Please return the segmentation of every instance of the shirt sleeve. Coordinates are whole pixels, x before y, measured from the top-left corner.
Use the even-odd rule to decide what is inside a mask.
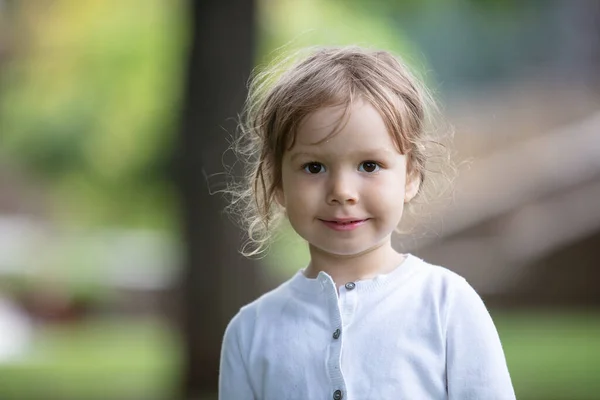
[[[240,338],[243,333],[241,328],[243,328],[240,314],[238,314],[229,324],[225,332],[221,352],[219,379],[219,400],[255,400],[242,350]]]
[[[516,398],[508,370],[504,354],[498,334],[490,315],[481,298],[467,282],[462,278],[450,297],[448,306],[446,323],[447,359],[447,384],[449,400],[511,400]]]

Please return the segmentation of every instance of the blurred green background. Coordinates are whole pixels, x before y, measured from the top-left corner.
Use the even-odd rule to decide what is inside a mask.
[[[174,181],[173,160],[185,101],[187,61],[192,42],[190,4],[182,0],[44,0],[18,1],[0,0],[0,398],[6,400],[53,399],[177,399],[188,367],[189,348],[171,304],[185,265],[180,192]],[[403,55],[432,87],[454,129],[458,161],[470,160],[457,179],[453,202],[426,205],[426,221],[419,221],[412,234],[398,239],[398,246],[463,274],[479,291],[490,308],[501,337],[519,400],[600,399],[600,210],[597,204],[600,192],[600,7],[596,1],[427,0],[423,1],[258,0],[254,5],[255,65],[260,66],[284,51],[315,44],[357,44],[385,48]],[[302,267],[308,258],[303,244],[284,227],[270,254],[259,263],[264,288],[272,287]],[[231,253],[240,245],[232,234]]]

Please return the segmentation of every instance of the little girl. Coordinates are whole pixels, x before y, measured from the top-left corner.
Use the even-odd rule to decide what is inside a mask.
[[[401,254],[392,248],[391,237],[402,217],[404,207],[418,196],[427,177],[426,92],[400,61],[386,52],[351,47],[319,49],[274,80],[268,72],[254,79],[246,109],[246,122],[242,130],[243,154],[250,159],[247,187],[234,202],[245,207],[250,238],[257,252],[262,251],[280,215],[286,216],[294,230],[309,244],[310,263],[282,285],[241,309],[228,325],[222,347],[219,393],[220,400],[368,400],[432,399],[487,400],[515,398],[498,334],[482,300],[463,278],[442,267],[431,265],[411,254]]]

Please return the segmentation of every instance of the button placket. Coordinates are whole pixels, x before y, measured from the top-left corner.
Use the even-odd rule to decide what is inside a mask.
[[[344,285],[344,290],[340,290],[340,296],[338,301],[339,303],[342,321],[342,329],[347,326],[352,322],[354,315],[356,307],[357,302],[358,290],[356,290],[356,284],[353,282],[349,282]]]
[[[343,391],[346,387],[341,367],[341,359],[343,343],[342,333],[342,329],[343,322],[341,304],[338,295],[338,288],[330,277],[326,277],[326,282],[324,282],[324,289],[326,293],[328,309],[332,332],[332,337],[328,346],[329,350],[327,353],[327,368],[330,381],[330,389],[335,399],[343,399]]]

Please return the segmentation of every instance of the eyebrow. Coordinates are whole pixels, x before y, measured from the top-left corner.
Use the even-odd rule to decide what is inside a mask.
[[[382,154],[389,156],[393,156],[396,152],[391,150],[387,148],[376,148],[372,149],[366,149],[351,153],[351,155],[357,158],[368,158],[376,155],[380,156]],[[322,153],[298,152],[291,155],[291,160],[293,161],[297,158],[301,156],[305,156],[309,158],[323,158],[327,156],[327,153]]]

